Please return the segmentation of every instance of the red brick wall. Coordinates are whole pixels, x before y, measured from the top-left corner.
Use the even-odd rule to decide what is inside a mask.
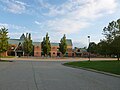
[[[51,49],[51,57],[56,57],[57,55],[57,48],[59,47],[55,46],[52,46]]]
[[[71,57],[72,55],[72,46],[67,46],[67,49],[68,57]]]
[[[1,56],[8,56],[7,53],[7,51],[3,53],[1,53]]]
[[[41,46],[34,46],[34,56],[39,57],[41,56]]]

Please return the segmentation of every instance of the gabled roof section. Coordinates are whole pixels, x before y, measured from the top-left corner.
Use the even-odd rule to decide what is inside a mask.
[[[87,52],[87,50],[83,48],[79,49],[83,52]]]
[[[25,36],[24,33],[23,33],[20,38],[20,40],[25,40]]]
[[[41,44],[41,42],[33,42],[33,45],[36,46],[40,46]]]
[[[51,46],[55,46],[59,47],[59,43],[51,43]]]
[[[8,42],[9,44],[13,44],[18,45],[19,43],[23,43],[25,41],[18,39],[9,39]]]
[[[67,46],[72,46],[72,40],[70,39],[66,39]]]

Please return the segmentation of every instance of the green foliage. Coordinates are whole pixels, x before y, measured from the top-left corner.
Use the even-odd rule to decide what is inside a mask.
[[[47,32],[46,37],[44,37],[42,42],[41,45],[41,46],[43,50],[42,50],[45,55],[49,55],[50,54],[51,46],[48,34]]]
[[[26,35],[25,39],[23,43],[23,47],[25,54],[30,55],[33,51],[33,46],[31,36],[30,32],[29,35],[27,32]]]
[[[111,46],[112,48],[111,49],[113,54],[117,55],[119,61],[120,51],[120,36],[116,36],[112,42],[111,41]]]
[[[88,49],[86,50],[89,52],[94,53],[98,52],[96,51],[97,47],[97,46],[95,42],[91,42],[89,45]]]
[[[107,28],[106,26],[103,30],[103,34],[105,35],[106,40],[108,43],[109,50],[110,50],[112,54],[117,55],[119,61],[120,49],[120,19],[116,20],[118,21],[113,21],[110,23],[109,24]]]
[[[8,35],[8,29],[7,29],[4,27],[0,29],[0,54],[6,51],[7,51],[8,47],[8,38],[9,40],[7,33]]]
[[[61,38],[59,46],[59,51],[64,55],[66,53],[67,49],[66,37],[64,33],[64,35],[63,38]]]
[[[107,40],[107,41],[111,42],[113,39],[114,41],[114,39],[117,35],[119,31],[119,26],[117,22],[115,21],[111,21],[113,22],[109,23],[109,25],[103,29],[103,35],[105,35],[105,37]]]
[[[97,45],[97,53],[102,54],[100,55],[105,55],[106,56],[111,54],[111,50],[110,46],[108,42],[104,40],[101,40]]]

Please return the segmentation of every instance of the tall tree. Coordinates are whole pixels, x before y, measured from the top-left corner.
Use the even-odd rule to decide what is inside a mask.
[[[59,46],[59,50],[62,54],[63,55],[66,53],[67,49],[67,45],[65,33],[64,36],[61,38]]]
[[[96,52],[96,46],[97,46],[95,42],[91,42],[89,45],[88,49],[87,50],[87,51],[95,54]]]
[[[48,56],[50,54],[51,46],[48,34],[47,32],[46,37],[44,37],[42,43],[41,44],[43,53]]]
[[[111,55],[111,51],[109,43],[105,40],[100,40],[100,41],[97,45],[96,49],[97,53],[101,55],[105,55],[106,58],[107,55]]]
[[[112,42],[111,44],[112,48],[111,47],[113,54],[117,55],[118,60],[119,60],[120,54],[120,36],[119,36],[115,37],[115,38]]]
[[[110,22],[108,26],[103,29],[103,35],[105,35],[105,37],[109,45],[110,51],[111,49],[112,54],[116,54],[119,61],[119,56],[120,50],[119,52],[120,44],[119,46],[120,40],[119,36],[120,38],[120,19],[116,20],[118,21],[112,21],[111,24]],[[115,50],[119,50],[117,52],[113,51]]]
[[[29,33],[30,34],[26,33],[26,35],[25,39],[23,43],[23,48],[26,55],[28,56],[32,53],[33,49],[32,39],[31,38],[31,34]]]
[[[7,29],[4,27],[0,29],[0,56],[1,58],[1,53],[6,52],[8,48],[8,38],[9,40],[7,33],[8,35],[8,29]]]
[[[105,37],[109,43],[113,41],[111,40],[115,40],[114,39],[117,35],[119,31],[119,26],[117,22],[116,21],[112,21],[112,23],[111,21],[107,27],[104,27],[103,31],[103,35],[105,35]]]

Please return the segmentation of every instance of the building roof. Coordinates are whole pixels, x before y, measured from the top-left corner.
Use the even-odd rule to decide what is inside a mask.
[[[66,39],[66,42],[68,46],[72,46],[72,40],[70,39]]]
[[[59,46],[59,43],[51,43],[51,46]]]
[[[40,42],[33,42],[33,45],[38,46],[42,45],[41,44]]]
[[[23,33],[20,38],[20,40],[25,40],[25,35]]]
[[[8,42],[10,44],[14,44],[18,45],[19,43],[23,43],[25,39],[25,35],[23,33],[20,38],[21,39],[9,39]]]
[[[14,44],[18,45],[19,43],[23,43],[25,39],[25,35],[23,33],[20,38],[21,39],[9,39],[8,42],[10,44]],[[66,39],[67,46],[72,46],[72,40],[70,39]],[[41,45],[41,42],[32,42],[34,43],[32,44],[37,46],[38,44],[38,46]],[[51,46],[55,46],[59,47],[59,43],[51,43]]]
[[[88,51],[84,48],[79,48],[75,47],[73,50],[74,52],[79,53],[87,52]],[[77,51],[80,50],[80,52]]]
[[[83,52],[87,52],[87,50],[83,48],[81,48],[82,53]]]
[[[9,39],[8,42],[10,44],[14,44],[18,45],[19,43],[23,43],[24,41],[25,40],[15,39]]]

